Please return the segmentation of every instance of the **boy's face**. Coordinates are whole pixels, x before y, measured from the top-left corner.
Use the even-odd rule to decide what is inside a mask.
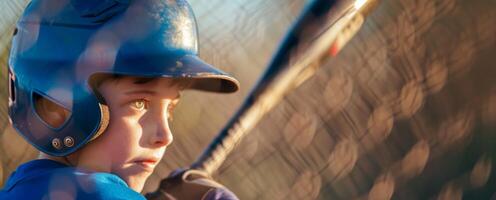
[[[105,132],[99,137],[75,153],[69,156],[69,160],[78,166],[102,172],[109,172],[117,175],[123,179],[134,190],[140,192],[143,188],[145,181],[152,172],[162,157],[168,145],[172,142],[173,138],[168,121],[170,117],[170,110],[178,101],[180,89],[178,85],[172,83],[171,79],[161,78],[154,79],[148,82],[142,83],[136,78],[126,77],[110,81],[106,81],[99,87],[99,91],[106,101],[110,111],[110,120],[109,125]]]

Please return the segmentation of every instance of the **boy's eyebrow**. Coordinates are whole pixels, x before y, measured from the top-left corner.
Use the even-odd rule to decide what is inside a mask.
[[[157,92],[150,90],[142,89],[140,90],[136,90],[128,91],[123,94],[127,95],[142,94],[152,95],[150,96],[154,96],[158,93]],[[173,99],[175,100],[180,98],[181,96],[181,95],[179,92],[176,97]]]

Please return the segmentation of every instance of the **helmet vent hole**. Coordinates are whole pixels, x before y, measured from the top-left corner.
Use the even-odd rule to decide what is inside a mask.
[[[71,113],[70,111],[60,105],[45,97],[35,92],[33,92],[33,96],[34,106],[37,114],[41,119],[44,122],[52,128],[60,128],[68,119]]]

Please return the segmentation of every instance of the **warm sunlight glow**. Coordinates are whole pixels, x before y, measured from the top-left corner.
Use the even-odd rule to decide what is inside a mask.
[[[361,8],[367,1],[368,0],[356,0],[354,4],[354,5],[357,10]]]

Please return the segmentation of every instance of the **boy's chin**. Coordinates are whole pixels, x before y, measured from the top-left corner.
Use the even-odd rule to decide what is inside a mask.
[[[125,180],[129,187],[133,190],[139,193],[143,190],[144,186],[145,183],[147,179],[151,174],[149,173],[142,173],[144,174],[135,175],[128,177],[127,180]]]

